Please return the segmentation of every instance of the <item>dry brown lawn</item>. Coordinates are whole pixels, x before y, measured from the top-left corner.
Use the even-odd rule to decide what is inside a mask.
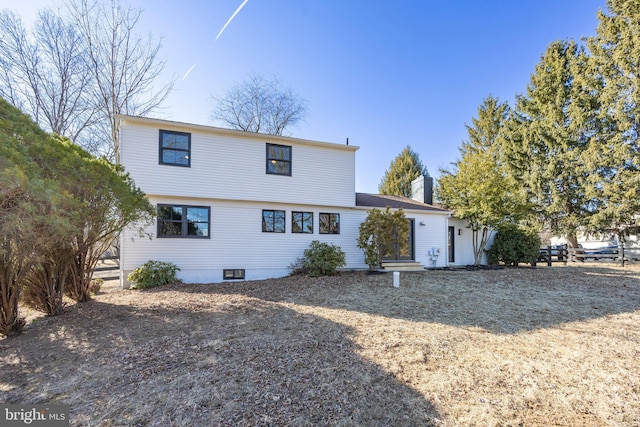
[[[426,271],[422,273],[401,273],[401,288],[393,288],[391,274],[346,273],[326,278],[293,277],[275,280],[207,285],[174,285],[147,291],[111,289],[98,294],[93,302],[70,306],[62,317],[32,319],[22,336],[0,341],[0,403],[61,403],[71,405],[71,425],[104,426],[320,425],[473,426],[640,426],[640,268],[632,267],[568,265],[563,266],[472,271]]]

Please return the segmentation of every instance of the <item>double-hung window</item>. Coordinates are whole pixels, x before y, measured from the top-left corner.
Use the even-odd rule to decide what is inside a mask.
[[[264,232],[285,233],[285,211],[273,210],[262,210],[262,231]]]
[[[266,173],[269,174],[292,176],[291,153],[291,146],[272,144],[266,143]]]
[[[182,132],[163,130],[159,130],[159,164],[168,165],[190,167],[191,153],[191,134]]]
[[[210,207],[174,205],[158,205],[157,232],[157,236],[161,238],[210,238]]]
[[[313,234],[313,212],[297,212],[293,211],[292,214],[292,233],[304,233]]]
[[[340,234],[340,214],[334,213],[319,213],[319,234]]]

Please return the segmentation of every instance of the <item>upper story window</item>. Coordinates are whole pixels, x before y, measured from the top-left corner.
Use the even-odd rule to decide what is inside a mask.
[[[304,233],[313,234],[313,212],[297,212],[293,211],[292,214],[292,233]]]
[[[264,232],[285,233],[285,211],[273,210],[262,210],[262,231]]]
[[[271,174],[291,176],[291,146],[286,146],[266,143],[266,173]]]
[[[340,234],[340,214],[334,213],[319,213],[319,234]]]
[[[190,167],[190,163],[191,157],[190,152],[191,138],[191,134],[182,132],[163,130],[159,130],[159,143],[160,147],[159,152],[159,160],[160,164]]]
[[[182,238],[210,238],[210,207],[174,205],[158,205],[157,234],[158,237]]]

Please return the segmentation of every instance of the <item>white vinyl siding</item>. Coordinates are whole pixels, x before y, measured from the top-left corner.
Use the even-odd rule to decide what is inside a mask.
[[[468,223],[469,222],[454,218],[449,218],[448,225],[455,228],[454,236],[455,248],[455,262],[448,265],[455,266],[473,265],[475,260],[473,249],[473,231],[468,227]],[[489,249],[489,248],[493,242],[494,233],[492,232],[485,249]],[[487,262],[487,257],[484,253],[482,261],[485,265]]]
[[[181,270],[177,276],[187,283],[211,283],[223,281],[223,269],[246,269],[246,280],[285,276],[290,272],[288,268],[296,259],[302,256],[312,240],[330,243],[340,246],[347,255],[347,269],[366,269],[362,252],[356,245],[359,224],[363,217],[363,211],[350,209],[336,210],[341,216],[341,234],[320,234],[316,231],[319,212],[327,208],[313,208],[307,205],[291,205],[222,201],[184,200],[180,203],[211,207],[210,239],[157,239],[155,224],[149,225],[146,230],[153,238],[138,237],[134,230],[126,230],[121,241],[122,257],[122,269],[125,274],[149,260],[174,262]],[[282,210],[286,212],[287,221],[285,233],[262,233],[262,213],[264,209]],[[289,220],[292,211],[314,212],[314,234],[291,233],[291,224]],[[152,198],[151,203],[176,204],[175,200],[171,198]]]
[[[268,201],[284,203],[304,203],[315,205],[353,207],[355,203],[355,147],[348,149],[337,144],[306,144],[295,139],[290,141],[292,164],[292,176],[268,175],[265,170],[266,144],[272,142],[267,135],[255,136],[244,138],[205,132],[177,126],[173,130],[163,125],[164,129],[191,133],[190,168],[169,167],[158,164],[158,143],[159,127],[136,125],[127,125],[125,120],[121,130],[121,161],[134,178],[137,185],[147,194],[161,196],[179,195],[184,197],[233,200]]]
[[[313,240],[337,245],[346,253],[346,269],[367,269],[362,251],[357,245],[360,224],[366,218],[369,208],[355,207],[355,153],[357,147],[225,130],[196,125],[121,116],[121,162],[153,204],[204,207],[210,209],[209,239],[158,238],[155,222],[146,227],[146,231],[152,238],[138,236],[132,226],[121,235],[121,278],[124,284],[129,272],[150,260],[173,262],[181,269],[177,276],[187,283],[215,283],[224,281],[224,269],[245,270],[245,280],[281,277],[290,273],[289,266],[302,256]],[[414,248],[415,260],[429,267],[428,250],[441,249],[436,266],[447,266],[447,239],[448,211],[428,212],[417,210],[405,210],[406,216],[415,220]],[[191,134],[190,167],[169,167],[158,163],[160,129]],[[267,174],[265,168],[267,143],[291,146],[291,176]],[[263,210],[285,211],[285,233],[262,232]],[[307,212],[313,215],[313,233],[292,233],[292,212]],[[319,213],[340,214],[340,234],[320,234]]]
[[[419,262],[426,267],[432,267],[430,252],[435,253],[439,252],[435,258],[436,263],[435,267],[445,267],[448,265],[447,250],[447,215],[442,213],[438,214],[430,214],[409,212],[405,211],[407,218],[415,218],[415,232],[414,236],[415,252],[415,261]],[[423,223],[426,225],[419,225]]]
[[[151,240],[139,237],[130,229],[125,232],[121,243],[122,255],[122,270],[126,274],[149,260],[174,262],[181,270],[177,276],[187,283],[214,283],[223,281],[223,269],[246,269],[245,280],[252,280],[286,276],[290,272],[288,267],[303,254],[313,240],[339,245],[346,255],[346,270],[367,270],[362,250],[356,246],[360,223],[366,218],[368,210],[363,208],[351,209],[333,209],[340,214],[341,234],[318,234],[318,214],[327,210],[323,207],[313,208],[306,205],[293,205],[224,201],[185,200],[181,198],[180,203],[211,207],[211,238],[199,240],[189,239],[159,239],[155,237],[156,227],[154,223],[145,230],[153,236]],[[443,267],[447,265],[446,214],[426,214],[416,211],[405,211],[407,217],[415,220],[414,244],[415,248],[415,259],[426,267],[430,266],[428,251],[434,248],[441,249],[436,266]],[[285,233],[262,233],[262,213],[264,209],[283,210],[289,220],[292,211],[314,212],[314,234],[292,233],[290,220],[286,226]],[[177,200],[170,198],[152,198],[151,203],[175,204]]]
[[[441,250],[436,262],[436,267],[447,267],[447,226],[447,213],[425,213],[425,211],[411,210],[404,210],[406,218],[414,220],[414,260],[420,263],[425,267],[431,267],[431,263],[428,254],[430,250],[437,249]],[[359,224],[366,219],[369,210],[363,207],[359,207],[357,220],[357,224],[350,230],[350,234],[357,238],[359,234]],[[364,258],[361,249],[354,245],[354,251],[358,251],[358,256],[363,256],[360,262],[364,263]]]

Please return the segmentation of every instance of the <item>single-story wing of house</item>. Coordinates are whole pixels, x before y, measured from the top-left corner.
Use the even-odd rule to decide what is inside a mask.
[[[157,209],[157,218],[144,231],[153,238],[142,237],[131,227],[122,234],[120,245],[120,274],[122,286],[128,287],[127,275],[148,260],[171,262],[181,268],[177,276],[186,283],[213,283],[228,280],[253,280],[287,276],[290,268],[314,239],[339,246],[346,254],[346,270],[368,269],[363,252],[357,245],[360,225],[371,209],[402,208],[411,226],[408,241],[398,243],[394,251],[385,257],[387,268],[394,269],[403,266],[419,269],[473,264],[471,232],[465,222],[451,218],[451,211],[432,205],[432,178],[422,177],[413,182],[413,198],[355,192],[355,155],[357,146],[254,133],[150,118],[120,115],[120,162]]]

